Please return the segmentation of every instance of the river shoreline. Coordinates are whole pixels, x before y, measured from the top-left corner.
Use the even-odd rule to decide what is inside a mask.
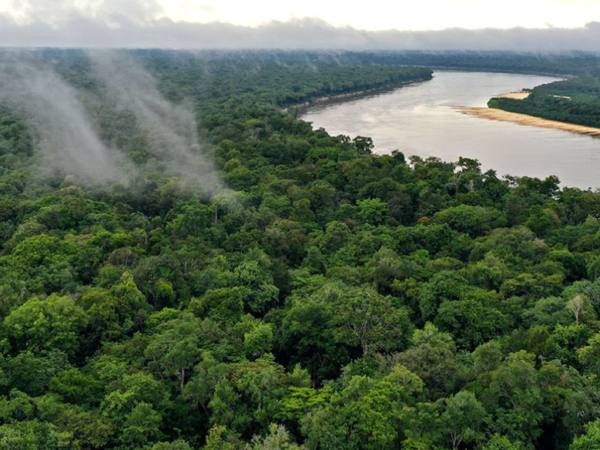
[[[502,71],[478,69],[457,68],[438,66],[432,66],[433,73],[431,78],[416,79],[398,84],[393,84],[365,90],[330,96],[322,97],[302,103],[289,106],[280,110],[286,114],[294,110],[301,114],[316,105],[322,106],[352,100],[358,99],[376,94],[380,94],[392,91],[399,88],[426,81],[429,81],[435,77],[435,70],[455,72],[478,73],[509,73],[517,75],[528,75],[551,76],[564,79],[575,78],[575,75],[555,74],[547,73],[507,71]],[[508,96],[512,94],[501,94],[496,97]]]
[[[537,127],[555,129],[591,136],[600,136],[600,128],[589,127],[563,122],[554,121],[528,115],[510,112],[499,109],[484,107],[471,107],[457,106],[452,108],[464,114],[490,120],[515,123],[520,125]]]
[[[472,73],[484,73],[505,74],[541,76],[545,76],[565,79],[569,79],[578,77],[578,75],[568,74],[560,74],[547,72],[527,71],[510,70],[475,68],[447,67],[445,66],[426,66],[435,71],[459,72]]]
[[[551,175],[559,176],[562,185],[581,189],[600,188],[600,182],[597,169],[600,165],[599,139],[573,132],[545,131],[534,126],[516,126],[508,122],[477,119],[460,114],[453,106],[485,107],[491,96],[520,90],[527,91],[539,85],[559,81],[555,78],[538,76],[449,71],[436,71],[434,79],[426,83],[418,83],[405,89],[398,89],[388,94],[371,96],[357,101],[352,100],[324,107],[316,106],[301,115],[301,119],[312,124],[313,128],[323,128],[333,136],[370,136],[373,140],[375,154],[386,155],[397,149],[407,157],[414,155],[424,159],[435,157],[442,161],[458,161],[460,157],[476,159],[482,164],[482,170],[494,169],[499,177],[506,175],[533,177],[543,179]],[[595,135],[599,130],[584,130]]]
[[[431,80],[431,78],[422,78],[396,84],[379,87],[365,90],[330,96],[321,97],[316,99],[299,104],[293,105],[282,109],[282,113],[288,113],[292,110],[297,109],[300,113],[316,105],[327,105],[346,101],[352,99],[359,99],[363,97],[389,92],[399,88],[422,82]]]

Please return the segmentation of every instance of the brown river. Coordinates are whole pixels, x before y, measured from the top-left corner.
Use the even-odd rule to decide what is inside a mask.
[[[332,135],[371,136],[375,145],[374,153],[385,154],[397,148],[407,156],[416,155],[424,158],[434,156],[446,161],[457,161],[460,156],[478,159],[485,170],[494,168],[500,177],[505,174],[543,178],[549,175],[558,175],[563,187],[600,188],[600,138],[563,131],[489,120],[460,113],[454,106],[480,107],[485,106],[490,97],[555,81],[559,79],[544,76],[473,72],[436,71],[433,80],[417,83],[386,92],[344,101],[312,106],[302,114],[301,118],[312,123],[314,128],[324,128]]]

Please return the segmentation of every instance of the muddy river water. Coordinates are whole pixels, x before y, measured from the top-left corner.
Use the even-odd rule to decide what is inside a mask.
[[[345,101],[312,106],[301,115],[302,119],[313,123],[314,128],[324,128],[332,135],[371,136],[375,145],[374,152],[382,154],[398,149],[407,156],[414,155],[425,157],[434,156],[446,161],[457,161],[460,156],[478,159],[485,170],[494,168],[500,176],[507,174],[518,176],[546,177],[553,174],[560,178],[562,186],[585,188],[600,188],[600,138],[577,134],[565,131],[494,121],[463,114],[453,107],[460,106],[485,106],[491,96],[532,87],[558,80],[552,77],[497,73],[435,71],[433,80],[417,83],[386,92]]]

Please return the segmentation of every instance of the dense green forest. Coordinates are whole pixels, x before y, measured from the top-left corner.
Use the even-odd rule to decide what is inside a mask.
[[[374,154],[368,137],[331,136],[281,109],[319,97],[427,79],[432,71],[385,61],[388,55],[318,54],[129,52],[128,56],[153,76],[163,98],[196,114],[199,140],[188,153],[211,166],[210,186],[198,182],[167,162],[180,149],[156,147],[157,131],[132,112],[137,105],[120,106],[96,75],[86,52],[47,50],[26,56],[30,64],[48,66],[76,91],[101,141],[122,153],[129,176],[110,181],[89,179],[66,167],[51,167],[43,136],[32,118],[9,96],[0,109],[0,449],[234,450],[238,449],[585,450],[600,448],[600,193],[560,187],[557,178],[499,177],[470,158],[448,163],[437,159]]]
[[[600,78],[582,77],[547,84],[535,87],[527,99],[517,100],[505,98],[494,98],[489,101],[488,106],[513,112],[535,116],[547,119],[594,127],[600,127]]]
[[[571,76],[600,76],[600,59],[597,54],[593,54],[577,52],[556,54],[540,53],[484,52],[464,51],[442,52],[407,52],[387,51],[389,52],[361,52],[344,54],[344,58],[365,64],[404,65],[421,65],[433,68],[439,68],[470,71],[508,72],[538,74],[551,74]]]
[[[333,51],[315,52],[273,51],[245,51],[231,52],[203,51],[195,54],[206,60],[252,61],[257,62],[264,61],[288,64],[290,63],[319,64],[333,62],[339,65],[418,66],[469,71],[512,72],[516,73],[549,74],[568,76],[600,76],[600,58],[598,54],[578,52],[552,54],[546,53],[520,53],[493,51],[486,52],[464,51],[431,51],[427,52],[417,51],[337,52]],[[185,56],[173,52],[152,50],[136,50],[135,55],[143,57],[157,57],[181,58]]]

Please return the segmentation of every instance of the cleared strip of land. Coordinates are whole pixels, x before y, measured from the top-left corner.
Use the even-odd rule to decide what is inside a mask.
[[[516,123],[520,125],[533,126],[545,128],[557,129],[592,136],[600,136],[600,128],[596,128],[561,122],[548,120],[523,114],[515,113],[493,108],[483,107],[467,107],[459,106],[453,108],[464,114],[493,120]]]

